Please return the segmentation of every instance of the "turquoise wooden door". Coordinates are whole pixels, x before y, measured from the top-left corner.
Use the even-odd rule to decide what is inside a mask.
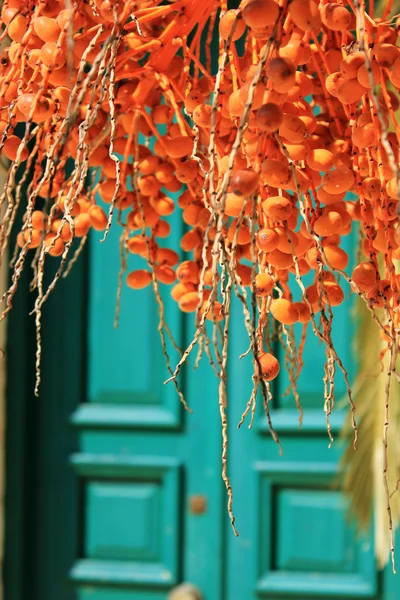
[[[72,464],[81,483],[82,512],[81,517],[81,554],[70,572],[81,600],[149,599],[160,600],[184,578],[193,582],[210,598],[220,598],[222,593],[222,576],[221,561],[223,538],[223,492],[220,481],[219,413],[215,398],[214,382],[202,367],[183,383],[195,416],[189,417],[180,404],[173,386],[162,385],[168,374],[157,330],[158,320],[157,308],[150,288],[136,293],[126,288],[123,292],[119,330],[113,327],[119,257],[119,245],[115,230],[104,245],[92,239],[91,256],[92,279],[90,283],[87,400],[73,415],[73,423],[80,428],[81,451],[72,457]],[[166,294],[166,317],[181,347],[187,337],[181,315]]]
[[[173,388],[162,384],[167,375],[157,331],[158,315],[151,291],[123,292],[119,330],[113,328],[119,254],[115,230],[106,245],[92,239],[87,374],[87,402],[79,406],[72,418],[80,433],[80,451],[70,459],[80,483],[80,553],[70,573],[80,600],[166,599],[169,591],[182,580],[197,585],[206,600],[296,599],[323,598],[390,600],[400,599],[400,586],[388,571],[383,578],[376,572],[372,539],[357,539],[353,526],[348,521],[345,501],[340,491],[331,487],[336,478],[340,448],[337,441],[329,450],[321,397],[322,353],[314,339],[306,348],[306,365],[300,388],[305,413],[302,431],[298,430],[298,415],[292,395],[281,398],[288,383],[283,376],[277,381],[272,419],[284,447],[282,458],[270,436],[261,405],[252,430],[236,428],[250,393],[251,380],[250,365],[236,358],[246,349],[246,334],[239,324],[232,334],[228,414],[230,430],[229,462],[239,538],[234,537],[227,516],[225,490],[221,481],[221,438],[215,378],[206,364],[188,374],[182,384],[194,414],[184,413]],[[340,355],[351,368],[350,322],[347,308],[337,311],[337,345]],[[182,345],[191,337],[184,320],[165,294],[167,319]],[[338,433],[342,418],[338,412],[331,419],[334,434]],[[345,390],[338,377],[338,396]]]
[[[283,397],[289,383],[284,376],[277,379],[274,389],[272,420],[283,447],[283,457],[270,435],[265,417],[260,410],[252,430],[234,428],[251,388],[249,384],[250,366],[242,363],[236,367],[231,382],[230,407],[231,433],[231,481],[236,494],[235,509],[238,527],[243,532],[237,541],[227,536],[227,598],[274,598],[303,600],[313,598],[400,598],[400,585],[388,570],[385,585],[376,570],[372,536],[359,539],[349,518],[346,501],[337,485],[338,465],[342,449],[338,440],[329,449],[321,390],[323,371],[324,351],[313,338],[306,346],[304,375],[300,380],[299,390],[304,408],[303,426],[299,431],[298,413],[292,393]],[[337,351],[347,365],[352,363],[350,338],[351,325],[347,307],[342,307],[337,313]],[[238,356],[243,350],[243,335],[238,327],[232,339],[231,354]],[[339,411],[331,419],[333,434],[337,439],[343,416]],[[337,385],[337,397],[346,392],[338,376]]]

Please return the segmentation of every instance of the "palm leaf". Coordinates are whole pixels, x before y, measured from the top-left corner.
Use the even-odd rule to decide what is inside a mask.
[[[373,515],[375,524],[375,546],[378,563],[382,567],[388,560],[390,544],[387,510],[387,502],[383,482],[383,435],[386,377],[377,377],[386,367],[387,356],[380,360],[380,354],[383,348],[383,344],[378,328],[363,303],[359,302],[357,308],[357,314],[359,325],[356,341],[355,355],[359,362],[359,371],[354,388],[359,432],[357,451],[353,450],[353,431],[347,423],[342,434],[346,444],[341,464],[342,470],[342,487],[349,500],[349,508],[351,516],[356,522],[360,531],[369,531]],[[399,392],[397,380],[393,378],[390,396],[390,421],[388,445],[388,474],[389,490],[393,492],[396,488],[400,475],[400,409],[398,400]],[[392,516],[395,528],[400,522],[400,493],[394,493],[391,499]]]

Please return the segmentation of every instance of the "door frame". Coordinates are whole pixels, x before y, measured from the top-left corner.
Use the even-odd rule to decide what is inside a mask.
[[[72,600],[75,596],[73,588],[68,581],[68,572],[78,551],[78,489],[74,474],[69,464],[69,456],[77,449],[77,434],[68,419],[76,407],[85,397],[85,371],[87,335],[86,321],[88,286],[88,249],[82,254],[67,278],[59,281],[43,310],[42,379],[39,398],[34,397],[36,342],[34,316],[30,316],[35,297],[29,288],[32,271],[26,268],[22,273],[11,311],[7,317],[6,378],[5,406],[7,426],[5,436],[5,528],[3,572],[4,596],[8,600],[53,600],[57,595],[57,580],[62,581],[66,591],[60,600]],[[54,275],[56,265],[49,256],[45,280],[49,283]],[[62,489],[57,483],[57,478],[62,478]]]

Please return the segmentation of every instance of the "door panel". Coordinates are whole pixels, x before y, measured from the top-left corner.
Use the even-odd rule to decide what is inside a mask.
[[[283,447],[283,457],[279,453],[279,448],[270,436],[261,398],[253,429],[248,429],[249,420],[238,430],[237,425],[251,391],[251,358],[236,361],[246,345],[244,328],[238,325],[232,333],[230,351],[236,367],[231,366],[229,417],[230,421],[230,469],[238,531],[242,534],[236,541],[228,532],[226,543],[228,550],[227,572],[228,588],[226,597],[283,599],[328,598],[383,598],[375,563],[373,547],[369,539],[360,539],[348,517],[346,501],[338,488],[338,465],[342,449],[337,439],[330,449],[323,410],[322,381],[321,375],[324,357],[323,349],[312,339],[307,343],[304,357],[307,365],[299,387],[302,403],[305,409],[303,427],[299,432],[298,413],[292,393],[283,399],[282,395],[289,383],[284,373],[273,384],[274,399],[271,409],[272,422],[278,433]],[[335,311],[337,349],[351,374],[354,369],[349,341],[351,333],[350,308],[346,305]],[[331,419],[333,430],[337,431],[343,422],[344,412],[337,408]],[[344,384],[337,378],[337,399],[346,392]],[[240,324],[240,307],[234,306],[237,313],[232,319]]]
[[[178,578],[179,509],[180,483],[179,462],[174,460],[140,460],[135,457],[127,457],[99,455],[88,455],[83,453],[73,459],[76,472],[87,479],[85,494],[86,517],[84,531],[84,559],[77,563],[73,571],[74,580],[83,581],[94,576],[120,584],[146,585],[153,586],[174,584]]]
[[[180,404],[174,386],[162,384],[168,376],[157,330],[158,320],[157,307],[151,289],[140,291],[123,290],[119,329],[113,327],[119,254],[117,232],[112,231],[106,245],[92,239],[91,252],[92,281],[90,285],[89,316],[88,402],[79,406],[73,416],[73,421],[80,431],[80,451],[70,460],[81,485],[82,512],[80,529],[81,545],[80,556],[71,570],[71,576],[79,591],[79,599],[104,600],[122,598],[166,598],[167,591],[184,579],[196,585],[209,598],[222,598],[222,568],[218,559],[221,555],[222,527],[218,528],[223,512],[220,473],[220,432],[218,404],[208,400],[215,397],[216,383],[203,366],[182,381],[188,401],[195,414],[189,417]],[[164,289],[166,319],[181,346],[186,342],[182,316],[169,295],[169,289]]]
[[[119,250],[116,231],[112,231],[105,246],[99,243],[99,237],[92,239],[91,254],[92,277],[90,303],[89,339],[88,403],[80,407],[73,420],[79,424],[92,426],[112,423],[114,427],[126,427],[160,429],[179,429],[182,425],[182,411],[173,386],[164,386],[163,381],[168,375],[157,329],[158,313],[151,288],[133,291],[124,286],[121,303],[121,311],[118,330],[114,325],[118,276]],[[182,340],[182,319],[169,294],[164,294],[166,318],[177,339]],[[130,262],[130,269],[135,268],[136,262],[133,258]]]
[[[301,432],[293,394],[281,397],[289,384],[284,372],[274,384],[274,400],[271,407],[272,419],[284,447],[283,457],[270,435],[260,401],[253,429],[249,430],[247,421],[238,431],[237,426],[251,391],[251,358],[237,359],[248,346],[240,308],[233,303],[235,328],[230,337],[229,396],[229,463],[239,537],[235,539],[228,520],[226,492],[221,480],[221,435],[216,380],[205,360],[195,372],[192,363],[183,378],[183,389],[194,414],[183,411],[172,386],[161,383],[168,375],[157,334],[158,314],[151,290],[123,292],[119,330],[112,326],[116,294],[116,272],[119,259],[117,232],[112,232],[106,246],[92,240],[89,314],[88,401],[77,408],[72,420],[79,429],[80,451],[70,459],[81,487],[80,552],[70,573],[80,600],[166,599],[169,590],[183,580],[198,586],[206,600],[245,600],[258,599],[303,600],[313,598],[395,600],[399,597],[394,578],[387,572],[382,580],[376,572],[373,548],[369,539],[359,539],[348,519],[346,502],[336,484],[341,448],[337,440],[329,449],[323,405],[321,377],[324,357],[318,342],[311,337],[305,348],[306,366],[299,387],[305,412]],[[343,306],[335,311],[335,339],[339,353],[352,375],[349,307]],[[191,339],[192,331],[185,331],[185,322],[165,291],[167,319],[183,347]],[[345,413],[337,409],[330,418],[336,438]],[[336,380],[338,398],[346,392],[340,373]]]

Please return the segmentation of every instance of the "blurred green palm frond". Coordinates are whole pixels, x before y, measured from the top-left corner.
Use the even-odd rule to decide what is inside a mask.
[[[377,326],[363,302],[357,301],[357,309],[358,331],[355,342],[355,355],[359,366],[359,370],[354,389],[354,397],[357,409],[357,421],[359,432],[357,450],[353,449],[354,433],[350,425],[346,424],[343,433],[346,447],[342,460],[342,486],[350,504],[350,516],[358,525],[359,530],[368,532],[373,522],[375,529],[375,548],[377,560],[380,567],[385,565],[389,557],[390,544],[387,511],[387,501],[384,489],[383,474],[383,437],[387,356],[380,360],[380,353],[384,346]],[[391,383],[388,444],[388,474],[389,489],[392,494],[391,505],[394,528],[399,526],[400,520],[400,490],[393,494],[400,478],[400,392],[398,381],[393,377]],[[383,368],[385,373],[378,377]]]

